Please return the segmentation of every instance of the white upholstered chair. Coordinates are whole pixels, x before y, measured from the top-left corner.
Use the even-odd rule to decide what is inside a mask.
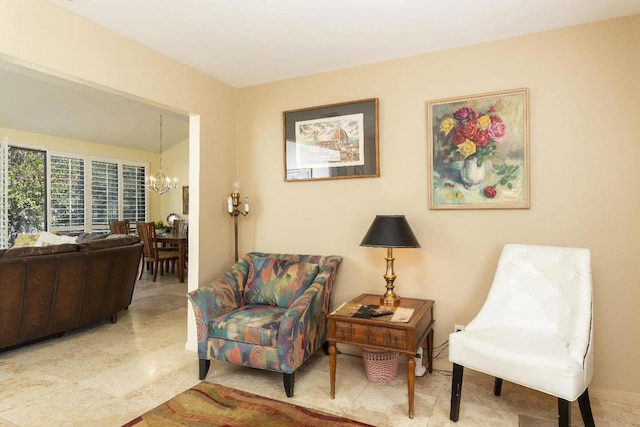
[[[593,322],[592,289],[590,253],[588,249],[514,244],[507,244],[503,249],[488,297],[480,311],[463,331],[451,334],[449,338],[449,358],[453,365],[450,420],[457,421],[459,417],[463,372],[466,367],[495,377],[494,394],[500,396],[502,379],[555,396],[558,400],[558,420],[560,426],[570,426],[570,403],[577,399],[585,426],[594,426],[587,388],[591,380],[593,371]]]

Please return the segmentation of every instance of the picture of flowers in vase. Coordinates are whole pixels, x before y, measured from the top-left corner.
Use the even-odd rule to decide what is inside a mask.
[[[485,161],[496,155],[496,143],[502,142],[506,135],[506,126],[502,120],[496,113],[496,107],[492,105],[487,112],[480,113],[469,107],[461,107],[450,116],[444,118],[440,123],[440,132],[444,134],[448,145],[465,158],[460,173],[462,182],[466,188],[477,188],[485,176]],[[444,156],[452,156],[455,152],[446,150]]]
[[[430,208],[517,208],[528,207],[528,124],[527,115],[528,89],[511,91],[429,102],[429,127],[431,131],[429,136],[431,192]]]

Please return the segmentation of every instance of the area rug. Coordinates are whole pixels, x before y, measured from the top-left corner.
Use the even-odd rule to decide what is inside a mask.
[[[216,384],[202,382],[124,425],[123,427],[164,426],[267,426],[293,426],[297,427],[310,426],[339,427],[366,426],[370,425],[256,395]]]

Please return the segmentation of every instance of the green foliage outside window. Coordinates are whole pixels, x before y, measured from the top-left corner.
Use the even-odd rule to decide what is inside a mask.
[[[9,147],[8,190],[8,218],[10,226],[10,233],[9,244],[13,243],[18,233],[32,233],[44,231],[45,227],[46,188],[45,169],[45,152],[34,150],[13,147]]]

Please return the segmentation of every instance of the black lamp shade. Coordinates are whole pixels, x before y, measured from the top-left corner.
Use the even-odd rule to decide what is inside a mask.
[[[376,215],[374,220],[359,246],[394,248],[419,248],[420,246],[404,215]]]

